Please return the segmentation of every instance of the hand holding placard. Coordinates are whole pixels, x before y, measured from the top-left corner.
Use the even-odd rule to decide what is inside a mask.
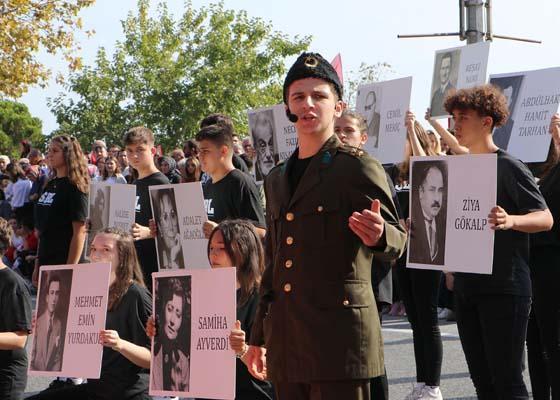
[[[236,354],[242,354],[246,350],[245,333],[241,328],[241,324],[239,320],[236,320],[234,326],[231,332],[229,337],[230,343],[230,347],[234,350]]]
[[[380,201],[376,199],[371,202],[371,210],[364,209],[361,213],[355,212],[349,217],[349,227],[362,241],[367,246],[376,246],[383,234],[384,228],[384,220],[381,215],[380,206]]]
[[[513,220],[511,216],[500,206],[493,207],[488,217],[488,221],[491,225],[491,229],[496,230],[510,230],[513,226]]]

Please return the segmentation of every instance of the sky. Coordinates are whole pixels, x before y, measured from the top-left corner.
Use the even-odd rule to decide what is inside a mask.
[[[455,0],[374,0],[316,1],[294,0],[271,1],[259,0],[224,0],[225,9],[246,10],[249,16],[258,17],[271,23],[274,29],[291,36],[312,36],[310,50],[321,53],[328,61],[341,52],[344,72],[356,71],[362,63],[388,62],[394,71],[387,79],[413,76],[411,107],[420,118],[428,107],[435,51],[465,45],[457,37],[437,38],[397,39],[398,34],[457,32],[459,28],[459,2]],[[528,2],[517,0],[494,0],[492,25],[495,34],[542,40],[542,45],[495,39],[491,46],[488,70],[489,74],[523,71],[560,66],[560,51],[557,19],[560,14],[560,2],[556,0],[535,0]],[[129,12],[136,12],[137,0],[97,0],[95,4],[81,13],[85,30],[95,30],[96,34],[89,38],[82,34],[78,35],[84,65],[92,65],[98,48],[102,46],[112,55],[115,42],[123,39],[121,23]],[[52,78],[47,88],[34,87],[18,100],[26,104],[32,114],[43,121],[43,133],[47,134],[57,128],[57,124],[47,105],[47,98],[52,98],[64,90]],[[41,53],[40,58],[52,71],[67,74],[63,58]],[[173,14],[180,16],[184,9],[184,0],[166,0],[166,4]],[[209,5],[210,1],[192,0],[193,7]],[[286,60],[288,68],[293,62],[292,58]],[[153,6],[159,2],[152,0]]]

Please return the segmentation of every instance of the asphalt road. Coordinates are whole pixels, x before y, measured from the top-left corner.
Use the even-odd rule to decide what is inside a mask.
[[[412,339],[412,332],[405,317],[385,317],[383,325],[383,332],[385,347],[385,357],[389,383],[390,399],[401,400],[410,392],[413,385],[416,381]],[[444,351],[441,381],[441,388],[444,398],[449,400],[468,399],[476,399],[474,388],[470,379],[455,323],[443,322],[441,327]],[[31,392],[42,390],[49,385],[50,378],[29,377],[26,391]],[[527,371],[525,371],[525,381],[530,390],[530,384]]]

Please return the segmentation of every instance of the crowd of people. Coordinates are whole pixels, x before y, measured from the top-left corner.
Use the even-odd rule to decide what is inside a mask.
[[[560,399],[560,302],[555,291],[560,277],[560,240],[558,191],[560,175],[560,114],[550,120],[551,147],[546,162],[527,166],[493,144],[492,130],[505,124],[509,115],[505,98],[497,87],[486,85],[451,92],[444,101],[445,110],[453,117],[453,129],[445,128],[426,111],[427,130],[410,110],[405,117],[407,136],[403,163],[383,166],[362,149],[369,137],[366,119],[342,104],[342,85],[333,68],[317,53],[303,53],[286,76],[283,95],[287,116],[295,124],[299,146],[288,160],[270,169],[263,185],[257,185],[255,177],[258,156],[250,138],[236,135],[230,116],[212,113],[201,121],[197,135],[166,155],[158,154],[154,133],[146,127],[134,127],[124,134],[122,142],[108,145],[102,140],[95,140],[89,153],[83,151],[77,139],[67,134],[51,138],[45,154],[23,140],[19,160],[0,155],[0,297],[4,311],[0,317],[0,399],[21,399],[26,386],[28,356],[25,350],[27,337],[33,333],[36,317],[32,315],[31,297],[36,291],[40,266],[83,263],[88,223],[88,195],[92,182],[136,185],[136,220],[130,232],[104,226],[90,242],[89,260],[112,262],[106,329],[100,332],[104,348],[100,379],[79,380],[60,377],[32,399],[148,399],[151,337],[156,340],[157,361],[177,358],[152,377],[152,384],[186,392],[188,385],[182,378],[191,368],[189,356],[175,346],[184,320],[155,321],[152,309],[152,273],[158,270],[155,236],[166,227],[153,220],[150,204],[149,186],[201,181],[209,221],[203,226],[208,243],[208,259],[212,268],[236,267],[237,278],[237,320],[231,328],[230,346],[237,356],[236,399],[389,399],[380,325],[384,314],[406,315],[412,327],[417,381],[407,399],[443,399],[440,382],[444,354],[439,326],[442,316],[456,319],[464,354],[478,399],[529,399],[522,375],[526,345],[534,399]],[[407,268],[407,235],[415,231],[410,223],[409,174],[411,157],[496,153],[497,157],[497,205],[488,212],[488,221],[495,233],[492,275],[482,275]],[[429,168],[422,176],[420,195],[437,203],[439,172]],[[165,308],[185,308],[180,282],[169,282],[171,297],[160,300]],[[426,232],[442,232],[430,210],[425,208]],[[445,249],[430,247],[431,262]]]

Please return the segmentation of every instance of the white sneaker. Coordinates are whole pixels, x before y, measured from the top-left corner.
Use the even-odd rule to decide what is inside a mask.
[[[439,386],[424,386],[421,393],[420,397],[417,398],[420,400],[443,400],[443,399]]]
[[[438,314],[438,319],[441,320],[446,320],[448,317],[451,311],[450,309],[444,308]]]
[[[412,392],[407,395],[404,400],[415,400],[419,399],[422,394],[423,390],[425,386],[425,383],[416,383],[413,387],[413,388]]]

